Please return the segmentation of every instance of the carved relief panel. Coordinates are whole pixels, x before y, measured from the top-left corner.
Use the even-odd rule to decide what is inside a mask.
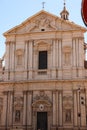
[[[45,93],[44,91],[40,91],[39,94],[38,96],[38,94],[34,96],[33,101],[32,108],[33,106],[33,111],[51,111],[52,104],[49,98]]]
[[[38,17],[33,20],[32,21],[30,24],[30,25],[27,31],[29,32],[30,31],[45,31],[52,30],[56,30],[56,27],[54,23],[52,18],[49,16],[46,15],[48,14],[43,13],[42,14],[38,16]]]

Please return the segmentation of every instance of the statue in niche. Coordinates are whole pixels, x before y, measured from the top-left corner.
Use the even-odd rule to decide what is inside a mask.
[[[15,115],[15,122],[19,122],[20,120],[20,110],[16,110]]]
[[[66,122],[70,122],[71,120],[71,110],[67,110],[66,112],[65,119]]]

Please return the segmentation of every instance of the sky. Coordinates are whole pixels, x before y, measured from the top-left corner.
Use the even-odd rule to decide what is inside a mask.
[[[5,39],[3,35],[3,33],[19,24],[24,21],[31,16],[42,10],[42,2],[45,2],[44,9],[46,11],[53,14],[58,16],[59,17],[60,17],[60,13],[63,9],[63,6],[64,0],[0,0],[0,58],[4,55],[5,51]],[[75,23],[84,27],[87,28],[84,24],[81,16],[81,6],[82,0],[66,0],[66,7],[69,13],[69,20],[74,22]],[[87,42],[87,33],[83,36],[85,36],[85,42]]]

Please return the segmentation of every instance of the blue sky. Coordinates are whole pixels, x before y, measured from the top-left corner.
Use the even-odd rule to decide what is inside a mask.
[[[25,20],[29,17],[38,12],[41,10],[42,10],[42,2],[44,1],[45,3],[45,10],[51,13],[59,16],[60,18],[60,13],[63,8],[63,6],[64,0],[4,0],[0,0],[0,57],[2,57],[5,51],[5,39],[3,35],[2,34],[8,30],[19,24]],[[82,0],[66,0],[66,7],[70,14],[69,15],[69,20],[75,22],[75,23],[80,25],[86,27],[83,22],[81,16],[81,4]],[[85,35],[85,40],[87,43],[87,32]]]

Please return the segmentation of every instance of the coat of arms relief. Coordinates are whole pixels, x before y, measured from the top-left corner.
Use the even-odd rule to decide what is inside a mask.
[[[55,25],[55,23],[53,23],[52,18],[47,16],[46,14],[41,14],[41,15],[37,17],[37,18],[32,21],[28,29],[28,31],[42,31],[55,30],[57,29]]]

